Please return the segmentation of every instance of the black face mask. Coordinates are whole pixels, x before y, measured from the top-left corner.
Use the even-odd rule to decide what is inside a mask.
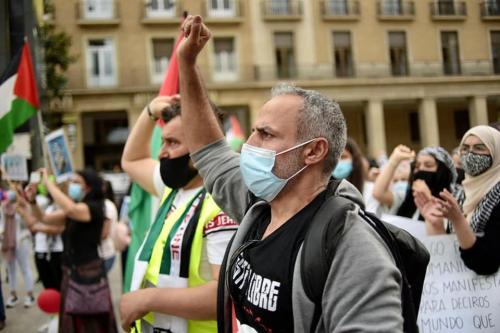
[[[190,167],[189,164],[190,158],[188,154],[175,158],[171,159],[165,158],[160,159],[160,173],[163,183],[168,187],[174,189],[178,189],[183,187],[187,184],[198,174],[197,170]]]
[[[425,182],[431,191],[432,191],[436,188],[437,184],[437,173],[435,172],[423,171],[419,171],[414,174],[414,180],[418,180],[417,179],[425,181]]]

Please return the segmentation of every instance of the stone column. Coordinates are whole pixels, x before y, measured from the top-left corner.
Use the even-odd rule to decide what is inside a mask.
[[[385,132],[384,113],[383,104],[381,100],[369,100],[365,108],[365,120],[366,124],[367,134],[368,151],[371,156],[375,157],[379,154],[381,150],[386,151],[386,139]]]
[[[425,98],[420,101],[419,110],[419,125],[420,129],[421,143],[423,147],[430,146],[434,146],[439,145],[439,133],[437,111],[436,103],[435,99],[431,98]]]
[[[488,118],[487,101],[485,96],[474,96],[469,99],[469,113],[470,125],[471,127],[479,125],[485,125],[489,123]]]

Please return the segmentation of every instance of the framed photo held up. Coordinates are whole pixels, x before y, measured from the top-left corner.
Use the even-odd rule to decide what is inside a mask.
[[[25,156],[17,154],[3,154],[1,157],[2,174],[2,178],[7,180],[16,181],[28,181],[28,173],[27,160]]]
[[[48,134],[45,138],[45,141],[47,145],[47,150],[49,157],[51,168],[56,179],[56,182],[60,183],[70,178],[74,171],[71,155],[69,148],[68,141],[63,128],[62,128]]]

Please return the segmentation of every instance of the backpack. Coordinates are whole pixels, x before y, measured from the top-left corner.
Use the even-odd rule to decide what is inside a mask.
[[[313,321],[310,330],[314,332],[322,312],[321,303],[322,295],[326,280],[335,252],[338,242],[342,235],[345,224],[345,220],[349,211],[353,211],[357,205],[347,198],[339,196],[329,196],[314,218],[317,223],[311,225],[305,237],[301,259],[301,276],[305,292],[308,297],[315,305]],[[387,245],[402,276],[402,313],[404,321],[403,330],[407,333],[418,333],[417,318],[426,271],[430,256],[423,244],[404,230],[380,220],[377,216],[359,209],[359,216],[374,229]]]

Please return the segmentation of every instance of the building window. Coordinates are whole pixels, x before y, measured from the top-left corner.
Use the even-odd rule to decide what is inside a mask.
[[[500,0],[487,0],[482,3],[482,15],[485,16],[500,16]]]
[[[291,7],[290,0],[271,0],[269,4],[270,9],[269,7],[270,13],[272,15],[290,15],[291,13]]]
[[[454,0],[438,0],[437,3],[438,14],[441,15],[456,15],[455,5]]]
[[[494,74],[500,74],[500,31],[491,31],[490,35],[491,39],[491,50],[492,54],[493,70]]]
[[[234,44],[234,38],[214,38],[214,80],[235,80],[237,76],[236,63],[235,49]]]
[[[338,77],[350,77],[354,76],[353,61],[351,41],[351,36],[350,32],[333,32],[334,55],[335,67],[335,75]]]
[[[445,75],[458,75],[461,73],[459,52],[459,48],[458,37],[457,32],[441,32],[442,58],[443,56],[443,70]]]
[[[401,0],[383,0],[380,4],[380,11],[382,15],[395,15],[393,16],[401,15],[403,14],[402,7],[403,7],[402,2]]]
[[[397,76],[403,76],[408,75],[407,48],[406,47],[406,36],[405,32],[389,32],[389,50],[391,65],[391,71],[392,75]]]
[[[209,16],[212,17],[234,17],[236,13],[235,10],[235,1],[237,0],[210,0],[208,1],[209,7]]]
[[[87,55],[88,81],[88,85],[95,87],[116,85],[116,69],[113,40],[109,39],[100,39],[98,40],[89,40],[88,44]]]
[[[85,0],[83,4],[84,8],[84,13],[85,19],[112,19],[114,10],[114,0]]]
[[[348,13],[348,7],[347,0],[330,0],[325,2],[327,13],[335,15],[347,15]]]
[[[147,6],[147,16],[153,18],[172,18],[176,16],[175,8],[175,4],[174,0],[150,0]]]
[[[294,52],[293,33],[289,32],[280,32],[274,34],[275,52],[275,57],[277,68],[277,74],[278,78],[290,78],[294,77],[296,73],[295,64]]]
[[[161,83],[165,75],[174,46],[174,39],[170,38],[153,38],[152,41],[152,79],[153,83]]]

